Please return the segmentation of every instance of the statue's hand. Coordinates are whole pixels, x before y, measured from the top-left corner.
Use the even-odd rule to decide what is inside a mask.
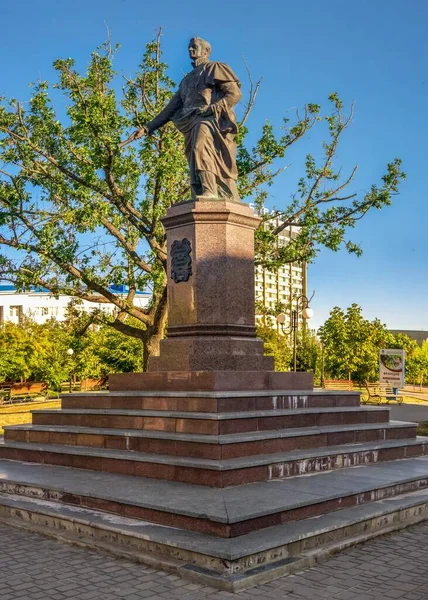
[[[149,132],[148,128],[144,126],[138,130],[137,130],[131,134],[132,141],[138,140],[139,139],[148,134],[149,134]]]
[[[207,105],[209,106],[202,106],[197,108],[197,114],[198,114],[203,117],[208,117],[213,115],[213,111],[211,106]]]
[[[138,130],[134,131],[128,138],[119,144],[119,147],[122,147],[137,140],[146,135],[151,135],[152,132],[146,127],[144,126]]]

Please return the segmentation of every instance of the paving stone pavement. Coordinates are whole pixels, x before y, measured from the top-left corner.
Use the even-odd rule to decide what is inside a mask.
[[[176,576],[78,547],[73,547],[34,533],[0,524],[0,600],[94,600],[98,599],[109,600],[222,600],[228,598],[243,600],[265,600],[269,599],[308,600],[332,599],[337,600],[428,600],[428,523],[423,523],[397,533],[386,536],[348,550],[310,569],[237,594],[233,594],[183,580]]]

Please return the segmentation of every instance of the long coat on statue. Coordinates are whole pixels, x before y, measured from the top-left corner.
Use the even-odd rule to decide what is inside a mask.
[[[190,180],[193,197],[202,194],[239,200],[236,185],[237,176],[235,136],[237,132],[237,124],[233,106],[241,99],[240,82],[228,65],[218,62],[211,62],[205,59],[195,61],[195,68],[183,78],[177,92],[166,106],[148,125],[148,131],[152,132],[171,120],[185,138],[185,150],[190,169]],[[200,107],[209,108],[210,115],[204,117],[197,112]]]

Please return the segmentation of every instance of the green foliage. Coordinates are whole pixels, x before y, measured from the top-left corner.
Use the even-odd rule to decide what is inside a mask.
[[[394,337],[378,319],[371,322],[363,317],[361,307],[354,303],[345,312],[337,306],[332,310],[329,318],[319,330],[319,336],[324,348],[325,372],[326,377],[337,379],[351,379],[360,383],[367,381],[378,381],[379,375],[379,349],[388,348],[394,344]]]
[[[258,263],[273,271],[284,263],[300,261],[312,262],[322,246],[337,252],[343,245],[348,252],[361,256],[362,248],[347,237],[348,230],[354,228],[358,221],[371,209],[380,209],[391,204],[393,196],[398,193],[400,182],[406,177],[401,168],[401,160],[396,158],[388,164],[380,186],[372,185],[369,191],[361,198],[354,192],[346,191],[351,184],[357,171],[356,165],[347,177],[342,177],[342,167],[334,168],[334,162],[341,136],[350,125],[353,117],[353,105],[348,116],[344,115],[342,103],[335,92],[329,97],[331,113],[321,117],[321,108],[317,105],[307,105],[304,117],[290,130],[286,129],[288,136],[278,138],[275,145],[272,139],[273,133],[270,126],[265,126],[263,136],[268,144],[270,154],[265,151],[260,162],[255,166],[255,173],[262,172],[258,177],[270,185],[279,172],[270,170],[274,158],[282,158],[287,147],[316,125],[327,124],[328,140],[322,143],[323,157],[318,163],[311,154],[307,154],[303,174],[289,204],[285,207],[279,207],[271,214],[264,215],[264,227],[257,232],[256,243]],[[277,235],[293,225],[300,227],[298,233],[287,245],[279,245],[275,243]],[[264,187],[262,193],[256,191],[255,204],[262,211],[267,195]],[[248,157],[243,167],[248,170],[248,162]],[[256,163],[253,158],[253,168]]]
[[[110,373],[120,372],[137,372],[142,370],[143,366],[142,362],[143,360],[142,342],[134,338],[131,339],[124,335],[107,327],[103,327],[98,332],[90,350],[93,351],[100,362],[103,366],[103,375]]]
[[[161,55],[160,32],[156,39],[148,43],[141,63],[132,77],[118,79],[113,67],[118,48],[105,43],[92,53],[85,73],[78,72],[73,58],[59,59],[53,63],[58,77],[54,83],[40,81],[33,85],[29,102],[0,99],[0,245],[8,249],[0,258],[0,278],[12,282],[21,290],[33,285],[43,286],[55,294],[66,294],[98,303],[114,303],[117,312],[110,319],[99,310],[93,318],[145,343],[144,365],[150,353],[156,352],[166,322],[166,241],[161,219],[168,208],[188,195],[188,173],[182,137],[171,123],[135,144],[120,145],[134,129],[141,128],[161,110],[173,94],[175,84],[169,77]],[[274,216],[267,216],[257,235],[257,260],[269,268],[298,260],[313,261],[321,245],[337,251],[344,241],[348,252],[360,253],[360,247],[345,238],[346,231],[372,208],[379,209],[389,204],[403,176],[399,159],[390,163],[379,187],[375,186],[360,200],[355,193],[344,193],[356,170],[343,180],[333,162],[341,134],[349,125],[352,114],[344,118],[341,102],[335,93],[330,96],[331,112],[322,117],[321,107],[310,103],[293,120],[284,119],[279,134],[269,121],[262,126],[260,136],[253,148],[246,147],[247,121],[259,86],[250,92],[248,107],[238,134],[239,189],[243,198],[253,202],[262,212],[271,185],[284,168],[283,162],[290,147],[304,137],[316,125],[327,124],[328,141],[323,144],[324,157],[320,164],[308,153],[301,180],[290,203],[277,209]],[[286,246],[275,244],[277,235],[292,223],[300,226],[298,235]],[[154,293],[150,307],[142,309],[134,304],[137,289],[149,289]],[[126,284],[128,297],[110,292],[110,284]],[[66,116],[59,113],[55,107],[65,105]]]
[[[428,378],[428,342],[423,340],[421,348],[419,348],[417,353],[415,359],[416,366],[415,367],[416,375],[419,381],[421,387]]]
[[[428,380],[428,343],[424,340],[420,348],[416,341],[403,334],[400,333],[395,336],[395,344],[390,347],[395,348],[402,348],[405,350],[406,372],[406,382],[423,385],[424,380]]]
[[[70,365],[66,359],[67,335],[58,323],[50,321],[45,325],[39,325],[27,319],[23,325],[16,325],[12,323],[5,323],[0,329],[0,380],[7,380],[16,382],[30,380],[45,381],[55,388],[59,382],[67,379],[70,371]]]
[[[319,330],[319,337],[324,347],[325,377],[337,379],[350,379],[360,383],[367,381],[379,381],[379,350],[383,348],[401,348],[405,349],[406,371],[406,382],[423,383],[424,379],[428,379],[428,343],[424,341],[421,348],[415,341],[402,334],[393,335],[378,319],[370,322],[363,317],[361,309],[358,305],[354,304],[345,311],[337,307],[332,310],[329,318]]]
[[[13,260],[8,253],[0,258],[0,277],[11,281],[20,289],[40,284],[55,294],[63,293],[99,303],[112,301],[117,307],[115,318],[110,320],[99,311],[97,318],[138,339],[147,339],[148,335],[161,335],[166,315],[165,267],[166,263],[165,235],[160,219],[172,203],[182,200],[187,173],[182,136],[171,126],[164,127],[158,136],[140,141],[139,147],[120,148],[119,143],[129,130],[143,125],[157,113],[171,96],[174,83],[167,77],[158,40],[148,44],[142,62],[133,79],[126,79],[119,98],[113,64],[116,50],[106,43],[93,53],[85,74],[77,72],[73,59],[55,60],[54,67],[58,75],[57,83],[40,82],[34,85],[28,108],[17,102],[4,100],[0,108],[0,154],[4,168],[0,172],[0,244],[16,250]],[[134,304],[136,289],[150,288],[154,294],[152,304],[145,310]],[[129,292],[126,298],[109,290],[110,284],[125,284]],[[63,119],[56,113],[54,100],[65,101],[67,117]]]
[[[273,328],[266,325],[259,325],[257,329],[257,336],[263,340],[264,344],[264,351],[265,355],[273,356],[275,369],[277,371],[289,371],[292,364],[292,349],[290,346],[288,337],[279,333]]]
[[[93,325],[88,315],[83,314],[77,315],[70,310],[68,317],[63,323],[51,320],[43,324],[36,324],[28,318],[20,325],[7,322],[0,329],[0,381],[43,381],[48,383],[51,389],[59,391],[61,383],[68,381],[104,377],[110,373],[121,372],[138,371],[142,369],[142,341],[128,337],[106,326]],[[71,356],[66,353],[70,347],[74,351]]]
[[[264,324],[259,324],[256,335],[264,341],[264,353],[274,357],[275,371],[289,371],[293,369],[293,342],[292,335],[284,335],[272,327]],[[321,347],[319,342],[314,333],[308,330],[298,331],[297,340],[297,350],[296,355],[297,371],[306,371],[313,372],[318,380],[320,379],[321,363]]]
[[[320,381],[321,373],[321,355],[322,355],[320,343],[314,332],[313,332],[306,328],[302,331],[298,332],[297,341],[297,349],[296,356],[297,370],[302,371],[313,372],[317,381]]]

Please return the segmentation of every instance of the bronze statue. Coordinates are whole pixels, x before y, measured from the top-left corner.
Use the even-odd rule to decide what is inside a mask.
[[[211,47],[208,41],[195,37],[190,40],[189,53],[194,69],[183,78],[176,93],[165,108],[144,128],[134,133],[128,141],[140,138],[145,134],[150,134],[171,120],[185,138],[185,150],[190,169],[190,180],[192,197],[213,198],[227,198],[239,201],[236,183],[237,177],[235,136],[237,132],[237,124],[233,106],[241,99],[240,82],[229,66],[223,63],[209,61]]]

